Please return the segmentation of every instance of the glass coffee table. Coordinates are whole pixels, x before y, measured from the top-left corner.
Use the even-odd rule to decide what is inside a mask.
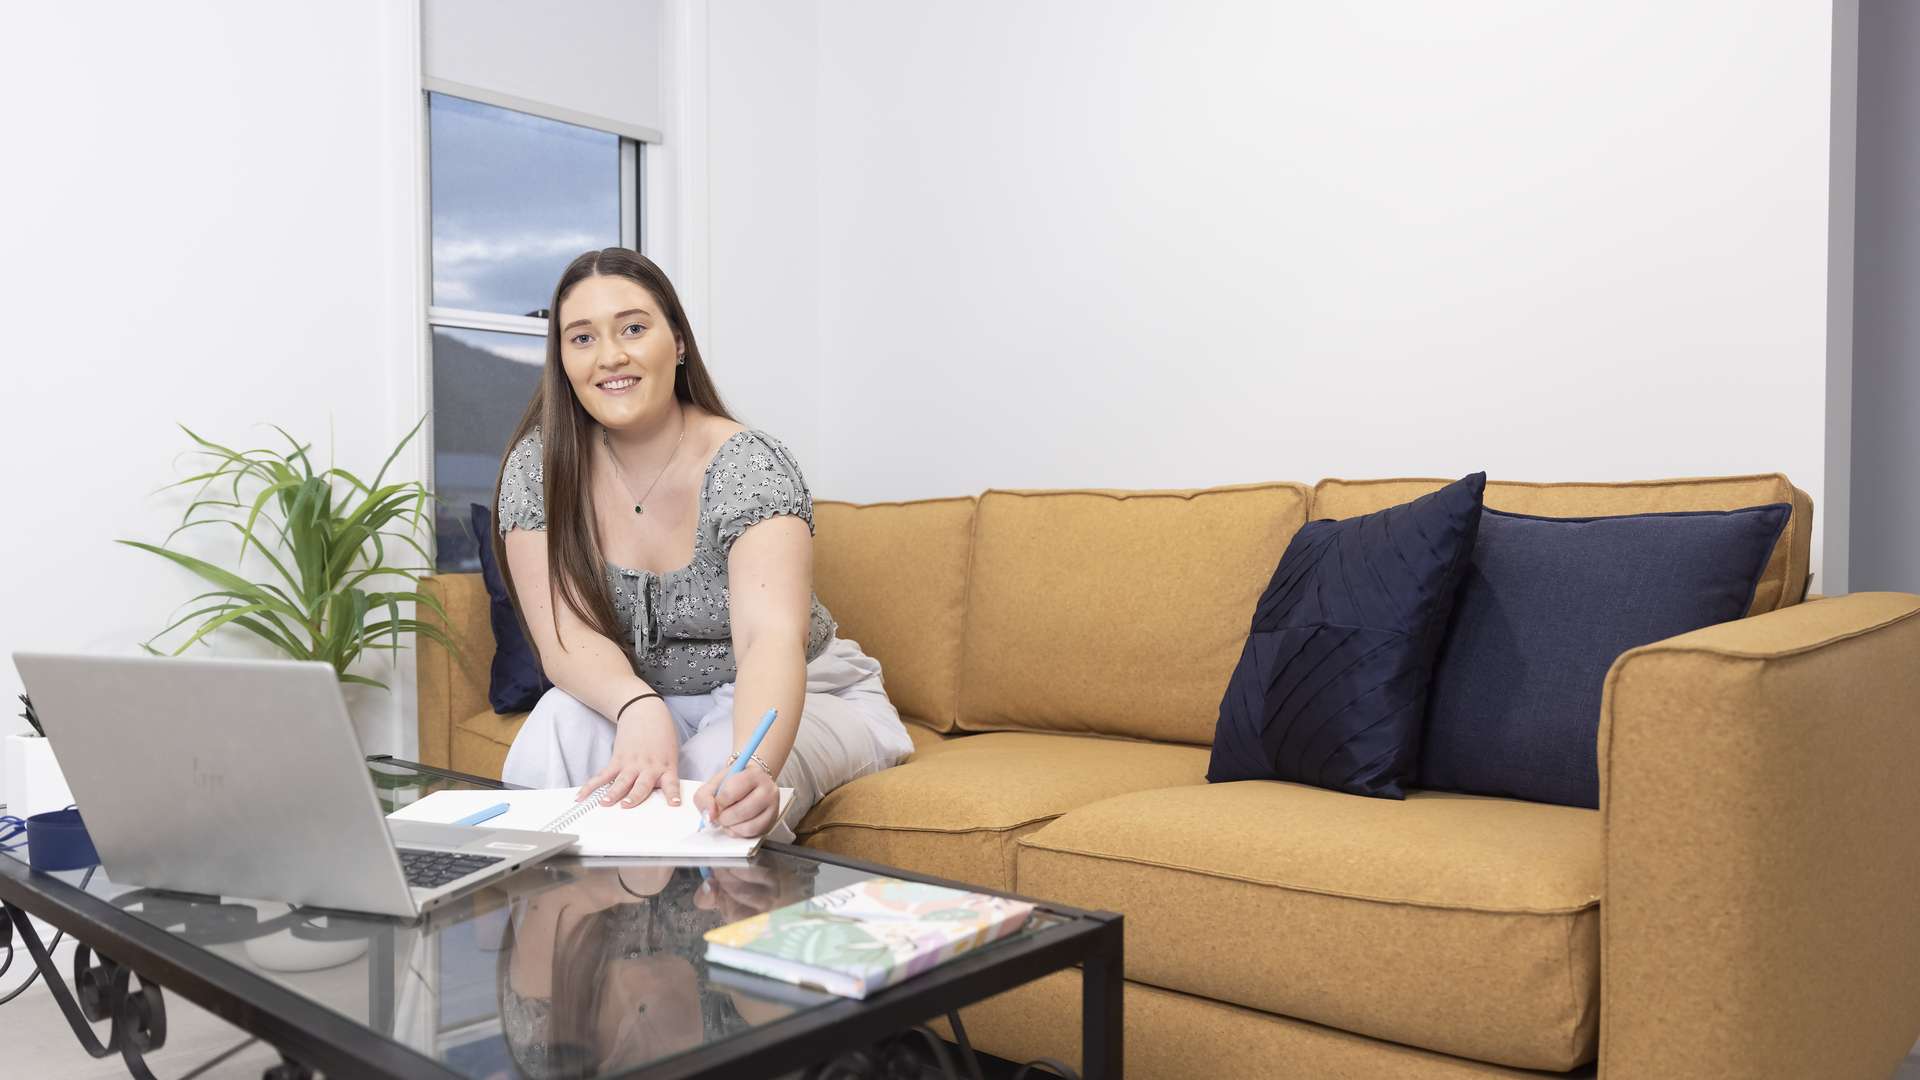
[[[703,933],[713,927],[877,875],[960,885],[810,849],[768,842],[749,860],[695,865],[636,859],[562,859],[527,868],[414,921],[295,908],[272,902],[162,892],[113,883],[103,871],[32,872],[21,849],[0,857],[0,937],[35,962],[88,1054],[120,1057],[134,1077],[150,1077],[141,1055],[165,1043],[165,994],[179,994],[276,1047],[283,1058],[270,1080],[306,1077],[630,1077],[654,1080],[701,1077],[913,1075],[925,1064],[959,1077],[981,1075],[957,1010],[1075,964],[1083,969],[1083,1070],[1088,1077],[1121,1076],[1122,918],[1041,902],[1023,930],[863,1000],[845,999],[706,963]],[[367,763],[386,810],[447,788],[501,788],[498,782],[380,756]],[[70,973],[55,970],[29,915],[60,929],[78,943]],[[944,1015],[954,1042],[942,1041],[923,1025]]]

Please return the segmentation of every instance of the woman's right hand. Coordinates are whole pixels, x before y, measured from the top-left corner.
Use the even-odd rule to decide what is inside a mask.
[[[577,794],[576,801],[584,800],[603,784],[612,784],[600,803],[607,806],[619,801],[625,807],[637,806],[658,788],[672,806],[680,803],[677,728],[671,714],[663,702],[651,698],[629,708],[618,724],[609,765],[587,781]]]
[[[692,895],[695,909],[719,911],[726,922],[733,922],[770,910],[781,902],[781,875],[764,866],[716,867],[709,869],[709,875]]]

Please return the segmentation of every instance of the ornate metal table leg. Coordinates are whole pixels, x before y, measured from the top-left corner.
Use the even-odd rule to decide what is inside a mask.
[[[103,1044],[92,1030],[89,1021],[109,1018],[112,1014],[96,1005],[94,1011],[85,1010],[69,992],[63,979],[25,911],[8,904],[4,906],[4,913],[26,949],[78,1040],[90,1056],[97,1058],[110,1056],[118,1051],[117,1031],[110,1029],[109,1040]],[[82,949],[76,951],[76,961],[80,955]]]
[[[130,1075],[139,1080],[153,1080],[153,1074],[145,1067],[143,1055],[164,1046],[166,1035],[166,1016],[161,987],[148,981],[125,967],[116,967],[114,980],[116,1005],[114,1024],[115,1037],[120,1043],[121,1055]],[[138,978],[139,989],[130,989],[130,980]]]
[[[287,1056],[283,1050],[281,1064],[266,1069],[263,1073],[263,1080],[313,1080],[314,1074],[312,1069]]]
[[[965,1072],[957,1070],[946,1041],[925,1025],[913,1027],[868,1046],[847,1051],[832,1059],[812,1067],[804,1073],[806,1080],[917,1080],[925,1075],[924,1058],[915,1048],[917,1043],[924,1045],[940,1075],[948,1080],[983,1080],[979,1064],[965,1037],[956,1013],[949,1013],[948,1018],[959,1038]]]
[[[966,1070],[967,1080],[983,1080],[983,1073],[977,1056],[971,1045],[958,1010],[947,1012],[947,1018],[956,1045],[961,1053],[962,1063]],[[950,1070],[947,1075],[953,1075]]]
[[[138,990],[130,989],[137,974],[102,955],[96,965],[90,947],[77,943],[73,963],[73,992],[69,990],[46,946],[41,942],[26,912],[11,905],[0,905],[8,922],[19,937],[83,1049],[92,1057],[103,1058],[118,1053],[135,1080],[155,1080],[144,1064],[143,1054],[164,1045],[166,1034],[165,1008],[161,988],[141,978]],[[108,1038],[102,1043],[90,1025],[103,1020],[110,1022]]]

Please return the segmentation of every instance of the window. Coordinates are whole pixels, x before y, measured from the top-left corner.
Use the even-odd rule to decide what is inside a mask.
[[[493,485],[506,442],[537,386],[544,359],[550,293],[566,264],[583,251],[617,244],[640,249],[641,143],[630,137],[430,90],[426,95],[429,158],[430,282],[433,484],[438,499],[435,562],[441,573],[478,569],[478,540],[471,527],[470,503],[491,506]]]

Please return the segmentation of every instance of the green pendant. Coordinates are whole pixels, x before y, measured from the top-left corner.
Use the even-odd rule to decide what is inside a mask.
[[[636,504],[634,507],[634,512],[637,514],[643,514],[643,509],[641,505]]]

